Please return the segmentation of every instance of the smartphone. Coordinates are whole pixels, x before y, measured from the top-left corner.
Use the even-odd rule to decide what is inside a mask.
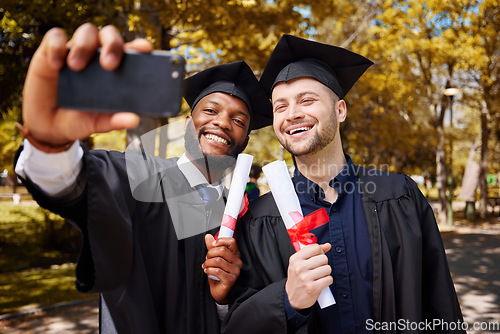
[[[123,111],[132,112],[143,115],[162,117],[169,117],[176,116],[181,110],[185,61],[183,57],[167,51],[156,50],[150,53],[144,53],[126,50],[119,66],[116,70],[110,71],[103,69],[99,63],[100,50],[98,50],[84,70],[80,71],[74,71],[65,66],[60,73],[58,85],[58,104],[61,108],[113,113]]]

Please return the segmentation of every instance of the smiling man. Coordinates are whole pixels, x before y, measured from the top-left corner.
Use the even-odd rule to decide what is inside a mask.
[[[101,47],[100,65],[109,70],[117,68],[125,48],[146,52],[152,51],[151,44],[143,39],[124,44],[119,32],[111,25],[100,30],[90,24],[86,24],[77,29],[70,42],[71,48],[68,54],[66,37],[61,29],[53,29],[47,33],[31,62],[24,88],[23,115],[25,140],[16,159],[16,172],[38,203],[72,222],[82,233],[83,244],[76,272],[76,287],[83,292],[99,292],[101,297],[101,333],[219,333],[220,316],[218,312],[227,301],[227,296],[237,277],[241,266],[238,248],[233,238],[222,238],[215,241],[213,237],[221,223],[226,195],[223,180],[225,170],[234,164],[236,155],[245,148],[251,130],[271,123],[271,105],[264,91],[248,66],[243,62],[215,66],[185,80],[185,98],[193,112],[186,119],[186,153],[179,158],[165,160],[139,152],[89,151],[78,141],[94,133],[134,127],[138,122],[138,115],[124,113],[104,114],[61,109],[56,104],[58,74],[65,61],[74,71],[84,68],[97,48]],[[219,280],[208,279],[207,275],[216,276]]]
[[[225,333],[375,333],[381,328],[393,328],[392,332],[413,332],[416,328],[431,332],[459,332],[463,321],[438,228],[431,208],[410,177],[357,167],[343,151],[339,125],[346,120],[347,109],[344,97],[372,62],[361,56],[341,48],[284,35],[277,44],[262,75],[261,82],[272,99],[274,130],[279,141],[293,156],[295,164],[294,185],[304,216],[323,208],[328,215],[329,222],[305,232],[304,237],[314,234],[319,244],[309,244],[295,253],[289,236],[271,194],[267,194],[250,203],[248,212],[238,224],[235,232],[244,265],[237,282],[237,293],[223,327]],[[337,302],[321,310],[316,301],[320,292],[328,286]]]

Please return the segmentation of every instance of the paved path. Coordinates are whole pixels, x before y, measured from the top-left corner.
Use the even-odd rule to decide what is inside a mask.
[[[0,321],[0,333],[9,334],[62,334],[91,334],[98,333],[98,299],[66,307],[61,307],[48,311],[28,315],[3,321]]]
[[[453,231],[442,233],[451,270],[459,297],[465,322],[471,327],[475,324],[485,327],[481,330],[468,329],[468,333],[500,333],[500,224],[472,228],[459,228]],[[61,333],[98,333],[98,321],[97,300],[86,303],[4,321],[0,321],[0,332],[5,334],[38,333],[50,334]],[[488,330],[485,326],[491,325],[497,326]]]
[[[500,225],[495,225],[476,229],[466,228],[460,228],[452,232],[444,232],[442,235],[445,246],[450,267],[464,317],[464,321],[470,325],[469,333],[500,333]],[[484,329],[472,329],[475,323]]]

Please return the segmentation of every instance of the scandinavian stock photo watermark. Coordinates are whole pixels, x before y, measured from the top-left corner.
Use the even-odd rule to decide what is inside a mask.
[[[389,175],[389,165],[379,165],[371,164],[367,166],[357,166],[352,164],[343,167],[339,171],[339,166],[331,164],[314,163],[302,167],[301,173],[310,177],[314,177],[316,175],[336,175],[335,179],[325,182],[316,184],[308,181],[294,181],[295,189],[298,194],[316,193],[318,186],[324,189],[328,187],[342,187],[344,193],[350,194],[356,192],[368,194],[372,194],[376,192],[376,183],[369,180],[369,177],[374,176],[378,176]],[[362,179],[366,180],[363,182],[359,181]]]

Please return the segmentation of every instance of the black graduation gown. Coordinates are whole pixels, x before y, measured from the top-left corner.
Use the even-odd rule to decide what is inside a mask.
[[[408,176],[384,173],[356,166],[371,245],[373,265],[373,322],[397,322],[400,318],[412,322],[422,322],[436,320],[456,324],[463,321],[454,286],[450,275],[442,241],[432,210],[414,182]],[[247,214],[238,222],[235,234],[244,264],[236,285],[231,294],[232,304],[222,326],[223,333],[284,333],[291,332],[287,325],[284,303],[284,289],[289,257],[295,252],[272,196],[269,192],[251,203]],[[298,329],[296,333],[321,333],[316,317],[315,304],[307,323]],[[447,332],[439,328],[438,333]]]
[[[204,230],[214,234],[220,224],[224,206],[222,198],[211,213],[206,212],[199,196],[190,186],[176,164],[176,159],[165,159],[148,158],[150,178],[134,189],[148,186],[153,198],[159,194],[161,202],[149,202],[137,201],[132,195],[127,174],[125,154],[119,152],[85,151],[83,162],[84,166],[78,182],[85,185],[84,193],[76,198],[69,196],[57,199],[46,197],[29,180],[22,180],[39,204],[71,221],[83,232],[83,246],[76,270],[77,288],[83,292],[100,292],[109,310],[111,318],[103,318],[102,328],[115,328],[120,333],[219,333],[220,323],[215,303],[210,294],[207,278],[201,267],[206,255],[204,233],[178,240],[172,217],[188,214],[189,220],[196,224],[205,224]],[[164,201],[170,192],[179,195],[170,199],[168,204]]]

